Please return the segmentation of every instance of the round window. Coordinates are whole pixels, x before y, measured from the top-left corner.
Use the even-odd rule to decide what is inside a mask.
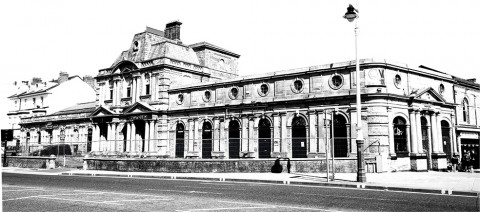
[[[212,91],[208,90],[204,92],[204,98],[203,98],[205,102],[209,102],[211,99],[211,92]]]
[[[236,87],[234,87],[230,89],[229,96],[231,99],[237,99],[239,94],[239,89]]]
[[[338,89],[342,87],[344,82],[343,77],[341,75],[335,74],[336,75],[332,76],[329,82],[330,87],[333,89]]]
[[[400,87],[402,80],[400,75],[399,74],[395,75],[394,82],[394,83],[397,88],[401,88]]]
[[[268,84],[264,83],[262,84],[261,84],[258,90],[258,94],[263,97],[266,96],[269,92],[269,88]]]
[[[294,80],[294,81],[291,85],[291,90],[295,93],[300,93],[302,92],[304,87],[304,83],[302,79],[298,79],[298,78]]]
[[[181,92],[179,95],[178,93],[177,100],[177,104],[181,105],[182,103],[183,105],[184,100],[184,96]]]

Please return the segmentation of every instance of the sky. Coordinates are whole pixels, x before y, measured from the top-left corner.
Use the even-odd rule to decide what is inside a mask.
[[[480,78],[480,71],[475,61],[479,61],[480,40],[480,25],[477,19],[480,8],[480,0],[424,0],[420,1],[410,0],[294,0],[178,0],[174,1],[152,0],[125,1],[121,0],[75,0],[71,1],[57,0],[17,0],[0,2],[0,38],[3,42],[0,53],[0,66],[2,70],[0,80],[0,129],[9,128],[6,114],[9,110],[7,96],[12,95],[11,91],[14,81],[30,80],[34,77],[40,77],[45,81],[57,78],[60,71],[79,76],[96,76],[99,69],[110,67],[123,50],[128,50],[134,34],[145,31],[146,25],[163,31],[166,23],[175,20],[181,21],[181,40],[186,45],[206,41],[241,55],[239,62],[239,75],[249,75],[351,60],[355,60],[355,45],[354,24],[342,18],[350,3],[359,10],[358,58],[380,58],[405,63],[412,67],[423,65],[463,78]]]

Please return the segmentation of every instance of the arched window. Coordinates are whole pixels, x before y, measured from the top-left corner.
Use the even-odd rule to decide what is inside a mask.
[[[469,104],[467,99],[465,98],[462,103],[463,117],[463,121],[467,123],[469,123]]]
[[[150,76],[149,74],[145,74],[145,95],[150,95]]]
[[[184,129],[185,131],[184,125],[180,123],[178,123],[176,127],[176,132],[175,153],[175,157],[178,158],[184,158],[185,144],[185,134]]]
[[[394,144],[396,153],[402,153],[407,152],[407,143],[406,124],[406,120],[401,117],[396,117],[393,121]]]

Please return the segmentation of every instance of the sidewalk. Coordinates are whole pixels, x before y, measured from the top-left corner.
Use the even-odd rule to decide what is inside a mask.
[[[269,173],[165,173],[143,172],[130,172],[100,171],[94,170],[64,169],[60,168],[47,170],[48,169],[34,169],[10,167],[2,167],[2,172],[9,173],[15,173],[45,175],[69,175],[99,177],[103,176],[122,177],[157,178],[176,179],[189,179],[204,180],[227,181],[252,182],[305,185],[320,186],[341,187],[388,190],[393,191],[401,191],[420,192],[444,194],[477,196],[480,191],[480,173],[450,172],[401,172],[379,173],[366,173],[367,183],[356,183],[356,173],[335,173],[335,180],[327,182],[326,173],[294,173],[290,174],[284,173],[279,174]]]

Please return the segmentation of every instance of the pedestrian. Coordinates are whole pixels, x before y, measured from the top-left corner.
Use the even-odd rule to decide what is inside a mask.
[[[453,172],[457,172],[457,166],[459,162],[459,159],[457,154],[453,154],[455,155],[451,158],[452,170]]]
[[[271,169],[271,172],[274,173],[281,173],[283,170],[283,168],[281,164],[280,163],[280,158],[277,158],[274,163],[274,164]]]
[[[466,172],[469,172],[471,168],[470,169],[471,163],[471,156],[470,151],[465,151],[464,158],[464,167]]]
[[[287,158],[287,169],[288,173],[290,173],[291,165],[290,160],[291,159]]]

